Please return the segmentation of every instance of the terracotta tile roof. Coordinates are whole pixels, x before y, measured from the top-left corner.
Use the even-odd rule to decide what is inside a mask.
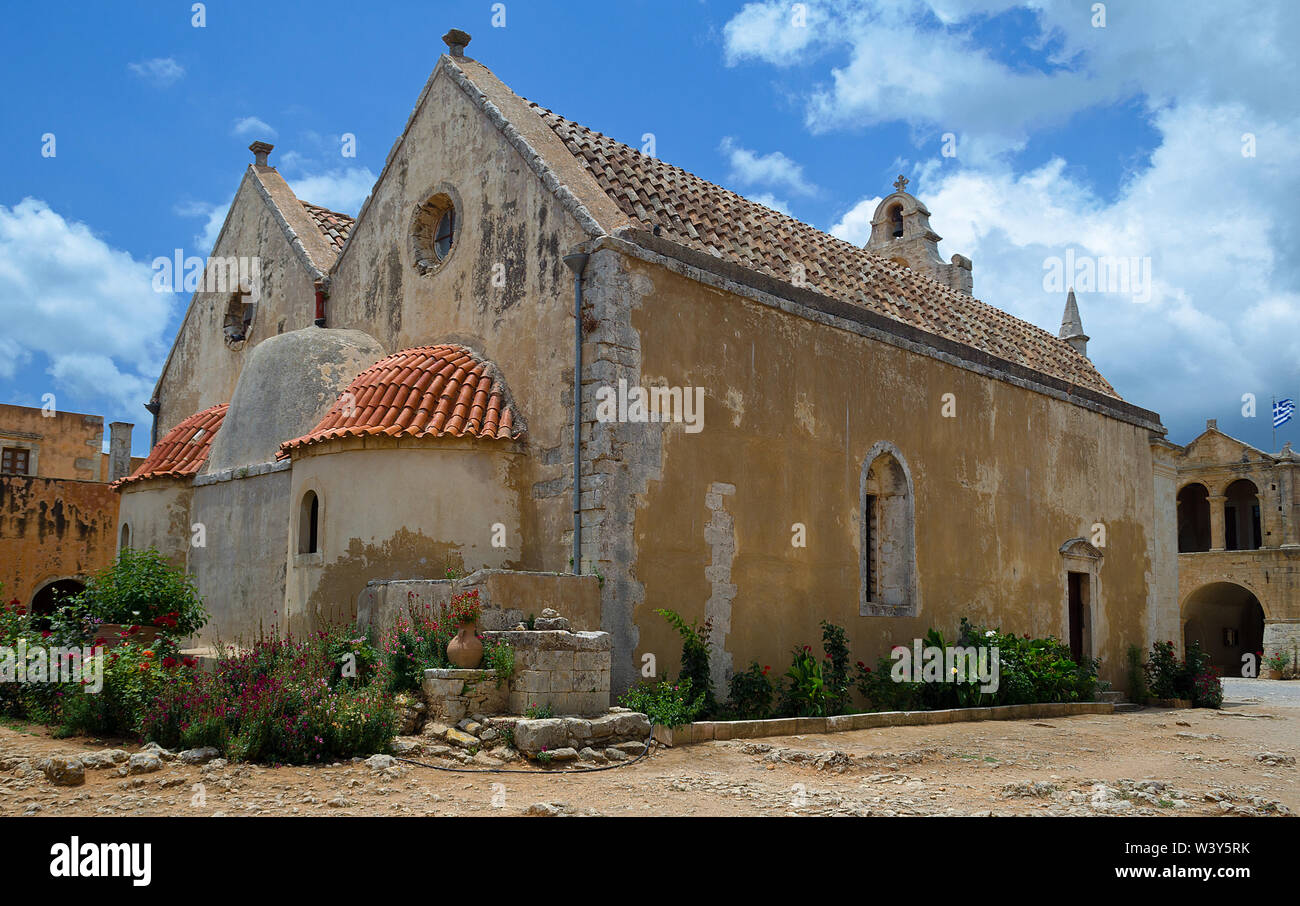
[[[494,365],[462,345],[440,345],[409,348],[385,357],[358,376],[317,426],[304,436],[282,443],[278,457],[285,458],[296,448],[337,438],[376,435],[411,437],[469,436],[487,439],[518,439],[523,436],[522,422]]]
[[[148,479],[166,477],[182,478],[196,475],[207,460],[214,438],[222,423],[229,404],[220,404],[191,415],[172,428],[155,446],[141,465],[130,475],[113,483],[113,487]]]
[[[300,200],[300,202],[312,219],[321,233],[332,246],[336,252],[341,250],[355,222],[352,217]]]
[[[802,265],[810,289],[1061,380],[1119,399],[1118,395],[1088,360],[1055,335],[922,275],[716,185],[533,104],[534,108],[628,218],[650,232],[657,226],[663,238],[789,283],[797,265]]]

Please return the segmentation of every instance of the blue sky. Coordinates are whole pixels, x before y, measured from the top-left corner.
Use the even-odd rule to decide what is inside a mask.
[[[273,161],[304,200],[356,213],[454,25],[474,35],[469,51],[521,95],[637,147],[650,132],[660,157],[854,242],[865,242],[870,213],[900,171],[929,208],[945,255],[971,256],[977,297],[1055,332],[1065,298],[1043,285],[1046,262],[1065,255],[1150,261],[1149,290],[1079,293],[1091,357],[1126,399],[1161,413],[1174,441],[1186,443],[1214,416],[1226,431],[1267,449],[1273,445],[1267,413],[1270,396],[1300,397],[1296,236],[1300,233],[1300,129],[1294,108],[1300,89],[1295,56],[1283,40],[1300,26],[1297,4],[1194,5],[1162,0],[1108,4],[1101,25],[1092,2],[1041,0],[1030,7],[1007,0],[901,0],[886,3],[506,2],[504,28],[493,3],[326,3],[210,2],[198,29],[189,3],[27,4],[7,12],[0,178],[0,401],[37,406],[51,392],[60,408],[135,422],[135,453],[147,453],[146,401],[188,299],[150,291],[153,257],[206,252],[259,137],[276,143]],[[356,158],[338,153],[344,132],[357,137]],[[1242,396],[1256,394],[1257,416],[1244,418]],[[1294,421],[1278,431],[1278,442],[1300,439]]]

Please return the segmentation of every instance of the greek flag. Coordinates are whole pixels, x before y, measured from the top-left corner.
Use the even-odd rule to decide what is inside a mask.
[[[1295,408],[1293,401],[1289,398],[1278,401],[1273,404],[1273,426],[1275,429],[1291,419]]]

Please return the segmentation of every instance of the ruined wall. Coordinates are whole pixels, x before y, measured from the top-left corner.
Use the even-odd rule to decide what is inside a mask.
[[[157,433],[159,438],[187,416],[210,406],[230,401],[242,367],[254,347],[268,337],[312,325],[315,312],[314,280],[285,236],[282,226],[257,188],[257,178],[250,167],[239,187],[223,233],[210,258],[259,257],[261,282],[258,306],[247,341],[228,346],[222,330],[231,292],[195,292],[158,385],[159,410]]]
[[[290,629],[297,632],[330,622],[356,621],[359,599],[370,580],[435,578],[444,576],[448,566],[465,573],[481,567],[518,568],[523,545],[517,472],[524,458],[506,443],[465,440],[449,437],[411,441],[366,437],[315,445],[295,455],[289,511],[288,558],[286,605]],[[309,490],[318,494],[318,553],[301,553],[300,504]],[[504,548],[493,546],[494,525],[503,525]]]
[[[0,447],[12,447],[29,450],[29,475],[50,478],[86,481],[103,481],[107,479],[107,457],[101,452],[104,439],[103,416],[54,411],[47,415],[39,408],[2,404],[0,408]]]
[[[111,563],[116,553],[115,531],[118,507],[117,495],[105,483],[13,476],[0,476],[0,582],[4,602],[16,598],[27,607],[37,591],[52,580],[66,578],[84,579]]]
[[[1159,597],[1153,580],[1155,489],[1148,429],[880,342],[751,302],[639,261],[601,252],[594,257],[600,281],[591,293],[603,326],[594,336],[592,384],[624,376],[634,383],[706,388],[704,428],[690,435],[679,425],[593,424],[589,450],[599,502],[584,504],[597,531],[594,554],[606,576],[604,628],[615,636],[614,686],[635,677],[641,653],[655,654],[661,671],[676,672],[681,640],[653,610],[670,606],[692,619],[715,618],[715,641],[737,670],[754,660],[783,671],[793,645],[820,645],[822,618],[846,627],[856,658],[869,662],[935,626],[952,635],[962,615],[1020,633],[1067,637],[1063,543],[1104,524],[1106,536],[1091,634],[1105,679],[1120,680],[1126,644],[1146,645],[1149,607],[1175,607]],[[897,448],[914,484],[917,614],[913,617],[860,617],[861,484],[865,453],[882,440]],[[629,315],[632,336],[617,336],[620,306]],[[945,393],[954,393],[955,418],[940,415]],[[806,528],[806,548],[791,545],[796,522]]]
[[[440,70],[373,193],[333,273],[330,301],[330,326],[356,328],[371,333],[390,351],[428,343],[458,341],[497,364],[527,424],[527,445],[532,454],[513,474],[514,488],[526,502],[520,514],[523,545],[516,556],[522,568],[565,571],[570,567],[566,536],[572,517],[569,496],[571,462],[572,276],[560,257],[585,236],[519,153],[449,75]],[[447,193],[457,206],[457,235],[449,255],[439,268],[424,274],[417,268],[411,232],[416,207],[438,192]]]

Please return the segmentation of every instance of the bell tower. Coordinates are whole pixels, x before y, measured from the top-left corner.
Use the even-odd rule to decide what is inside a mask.
[[[903,266],[924,274],[957,291],[970,295],[973,290],[972,263],[968,257],[954,254],[950,263],[943,261],[936,248],[941,237],[931,229],[929,222],[930,211],[915,197],[906,191],[909,180],[900,174],[894,184],[895,192],[882,200],[873,214],[871,235],[864,249]]]

